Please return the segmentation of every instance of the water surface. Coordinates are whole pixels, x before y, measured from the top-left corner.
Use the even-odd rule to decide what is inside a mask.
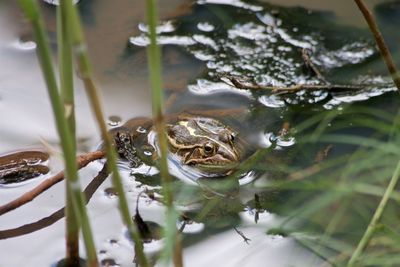
[[[289,86],[305,82],[319,84],[319,80],[302,69],[301,48],[311,49],[313,59],[332,82],[386,84],[389,80],[384,67],[352,3],[341,1],[340,6],[316,1],[302,1],[296,4],[310,9],[293,7],[293,1],[224,1],[200,0],[193,3],[175,0],[167,3],[160,1],[161,23],[158,33],[163,52],[164,80],[168,112],[224,110],[233,109],[229,116],[223,116],[226,122],[239,129],[252,148],[268,147],[275,142],[276,148],[269,160],[271,165],[276,158],[288,158],[295,149],[299,136],[280,134],[285,124],[293,125],[319,113],[342,109],[348,104],[365,101],[375,106],[383,106],[390,111],[395,105],[390,96],[393,86],[378,86],[354,93],[301,92],[287,96],[238,89],[220,79],[218,75],[229,74],[248,78],[262,85]],[[222,266],[265,266],[266,259],[269,266],[320,266],[322,260],[291,238],[276,234],[266,234],[268,229],[278,226],[285,216],[274,208],[287,197],[265,190],[264,186],[277,177],[274,173],[262,171],[249,173],[227,189],[204,190],[209,184],[200,185],[177,180],[178,205],[182,210],[195,215],[210,203],[210,196],[217,200],[207,216],[184,228],[184,260],[187,266],[217,265]],[[51,151],[51,173],[26,183],[1,188],[1,204],[5,203],[33,187],[62,168],[56,132],[46,90],[38,66],[30,27],[23,19],[15,3],[0,3],[0,120],[2,124],[0,132],[0,152],[29,148],[44,148]],[[145,48],[147,43],[143,1],[82,1],[79,6],[95,74],[104,100],[104,108],[111,125],[115,126],[134,116],[150,116],[151,110]],[[111,183],[108,178],[96,191],[87,205],[100,260],[113,259],[120,266],[132,266],[133,247],[119,218],[116,198],[110,192]],[[64,256],[64,221],[63,219],[40,230],[21,236],[0,240],[0,251],[7,251],[8,257],[1,257],[0,266],[51,266]],[[147,189],[159,194],[160,186],[156,173],[138,169],[135,174],[125,166],[120,167],[133,215],[137,197],[144,220],[159,225],[163,225],[165,208],[161,203],[139,193]],[[59,183],[27,205],[0,217],[0,230],[14,228],[35,222],[56,212],[64,205],[64,185]],[[93,150],[99,142],[99,135],[93,120],[82,85],[77,78],[76,85],[76,104],[78,145],[81,152]],[[50,38],[55,53],[55,11],[53,6],[41,4]],[[102,167],[101,162],[94,162],[80,172],[83,188],[87,185]],[[158,253],[163,241],[155,240],[144,247],[149,254]],[[259,210],[255,207],[254,196],[257,192],[267,204]],[[248,245],[233,227],[237,227],[250,241]],[[298,164],[306,165],[314,156],[309,156]],[[396,46],[397,36],[392,36],[390,44]],[[371,5],[384,1],[368,1]],[[275,6],[279,3],[288,7]]]

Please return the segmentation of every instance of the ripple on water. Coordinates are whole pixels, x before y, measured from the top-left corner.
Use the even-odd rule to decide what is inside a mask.
[[[205,32],[210,32],[214,30],[215,28],[215,26],[208,22],[200,22],[197,24],[197,28],[202,31]]]
[[[240,216],[244,223],[249,224],[253,224],[255,223],[265,225],[275,225],[279,219],[276,215],[265,210],[259,210],[250,208],[246,208],[246,210],[240,213]]]
[[[182,233],[189,234],[193,234],[200,233],[204,228],[205,227],[203,223],[199,223],[192,221],[179,221],[177,224],[177,228],[179,229],[183,229],[182,232]]]
[[[277,149],[284,147],[288,147],[292,146],[296,143],[295,138],[295,137],[285,134],[287,135],[276,135],[272,132],[268,132],[260,135],[259,142],[260,146],[265,147],[270,147],[272,144],[276,144],[276,149]]]
[[[345,65],[352,64],[356,64],[361,62],[376,53],[374,47],[367,42],[354,42],[356,43],[347,44],[342,47],[338,50],[330,51],[326,49],[318,49],[314,55],[313,60],[315,60],[315,63],[319,65],[324,66],[324,68],[336,68],[341,67]]]
[[[164,245],[164,241],[162,239],[160,240],[153,240],[150,242],[145,243],[143,244],[144,250],[145,253],[152,254],[159,252],[163,249]]]
[[[156,28],[156,32],[157,34],[164,33],[172,32],[176,29],[172,21],[167,21],[163,22],[159,25]],[[138,28],[139,30],[143,32],[148,33],[149,31],[148,25],[144,23],[139,23]]]
[[[59,5],[60,1],[61,0],[42,0],[45,2],[52,5]],[[79,2],[81,0],[74,0],[72,1],[74,5],[75,4]]]
[[[112,127],[115,127],[120,125],[122,120],[120,116],[113,115],[108,117],[107,124]]]
[[[101,266],[108,267],[116,267],[121,266],[114,260],[116,259],[110,258],[105,258],[100,261]]]
[[[282,100],[279,96],[275,95],[264,95],[258,98],[259,102],[268,107],[275,108],[280,108],[285,106],[285,101]]]
[[[195,94],[205,95],[210,94],[224,92],[232,92],[250,97],[251,93],[250,92],[246,90],[238,89],[232,86],[222,82],[215,82],[205,79],[197,79],[197,84],[194,84],[188,85],[188,90]]]
[[[157,43],[160,45],[173,45],[184,46],[188,46],[196,44],[192,37],[178,36],[161,36],[157,37]],[[139,35],[141,36],[131,37],[129,38],[129,42],[134,45],[139,46],[143,46],[141,47],[147,46],[150,44],[150,40],[147,36],[143,35]]]
[[[27,50],[25,51],[35,50],[37,46],[35,41],[29,40],[25,41],[21,39],[18,39],[11,43],[11,47],[12,47],[19,50]]]
[[[215,4],[228,5],[237,7],[250,10],[255,12],[263,10],[263,8],[259,6],[255,5],[252,5],[239,0],[198,0],[197,3],[200,4]]]
[[[254,181],[258,176],[255,171],[249,171],[245,173],[239,178],[239,185],[243,186],[244,185],[248,184]]]
[[[112,199],[117,197],[118,195],[118,194],[117,190],[113,187],[108,187],[110,188],[106,188],[104,191],[105,195],[109,198],[113,198]]]

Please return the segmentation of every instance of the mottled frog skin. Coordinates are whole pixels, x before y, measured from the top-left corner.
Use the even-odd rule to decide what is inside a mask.
[[[223,175],[229,174],[231,170],[235,168],[240,160],[240,152],[238,146],[237,132],[215,119],[206,117],[187,115],[181,115],[174,120],[170,120],[166,126],[166,134],[170,153],[179,159],[180,164],[192,167],[206,173],[213,173]],[[120,156],[128,160],[133,167],[137,167],[143,162],[147,162],[156,160],[158,156],[154,151],[158,149],[150,145],[148,136],[152,133],[154,134],[152,120],[145,118],[136,118],[129,121],[122,126],[114,129],[110,132],[113,134],[116,148]],[[144,155],[143,151],[151,152]],[[150,153],[152,155],[149,160]]]

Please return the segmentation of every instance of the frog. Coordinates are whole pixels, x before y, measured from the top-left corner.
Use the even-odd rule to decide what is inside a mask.
[[[225,176],[230,174],[240,162],[241,156],[240,144],[237,131],[226,125],[215,118],[185,114],[172,118],[167,116],[167,122],[165,128],[169,152],[169,159],[181,166],[189,167],[196,170],[205,175]],[[158,150],[155,134],[154,126],[151,119],[145,118],[135,118],[128,121],[123,125],[111,130],[116,150],[122,159],[127,160],[132,168],[136,168],[144,163],[151,164],[158,160]]]
[[[169,159],[181,167],[188,167],[197,171],[202,175],[209,177],[214,176],[225,176],[230,174],[238,164],[241,158],[238,139],[238,132],[214,118],[186,114],[177,116],[168,116],[165,131],[170,155]],[[121,159],[127,161],[131,168],[136,168],[144,164],[153,165],[158,159],[158,150],[157,141],[152,118],[138,117],[129,120],[123,125],[110,130],[114,146]],[[48,167],[41,164],[31,163],[36,160],[41,163],[48,159],[49,155],[44,152],[22,151],[0,158],[0,183],[11,183],[28,180],[49,172]]]

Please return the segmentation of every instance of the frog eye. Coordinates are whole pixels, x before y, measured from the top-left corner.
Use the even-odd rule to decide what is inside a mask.
[[[203,148],[204,148],[204,152],[207,154],[209,154],[213,152],[215,147],[212,143],[206,143]]]
[[[229,138],[232,143],[235,139],[235,134],[230,134]]]

